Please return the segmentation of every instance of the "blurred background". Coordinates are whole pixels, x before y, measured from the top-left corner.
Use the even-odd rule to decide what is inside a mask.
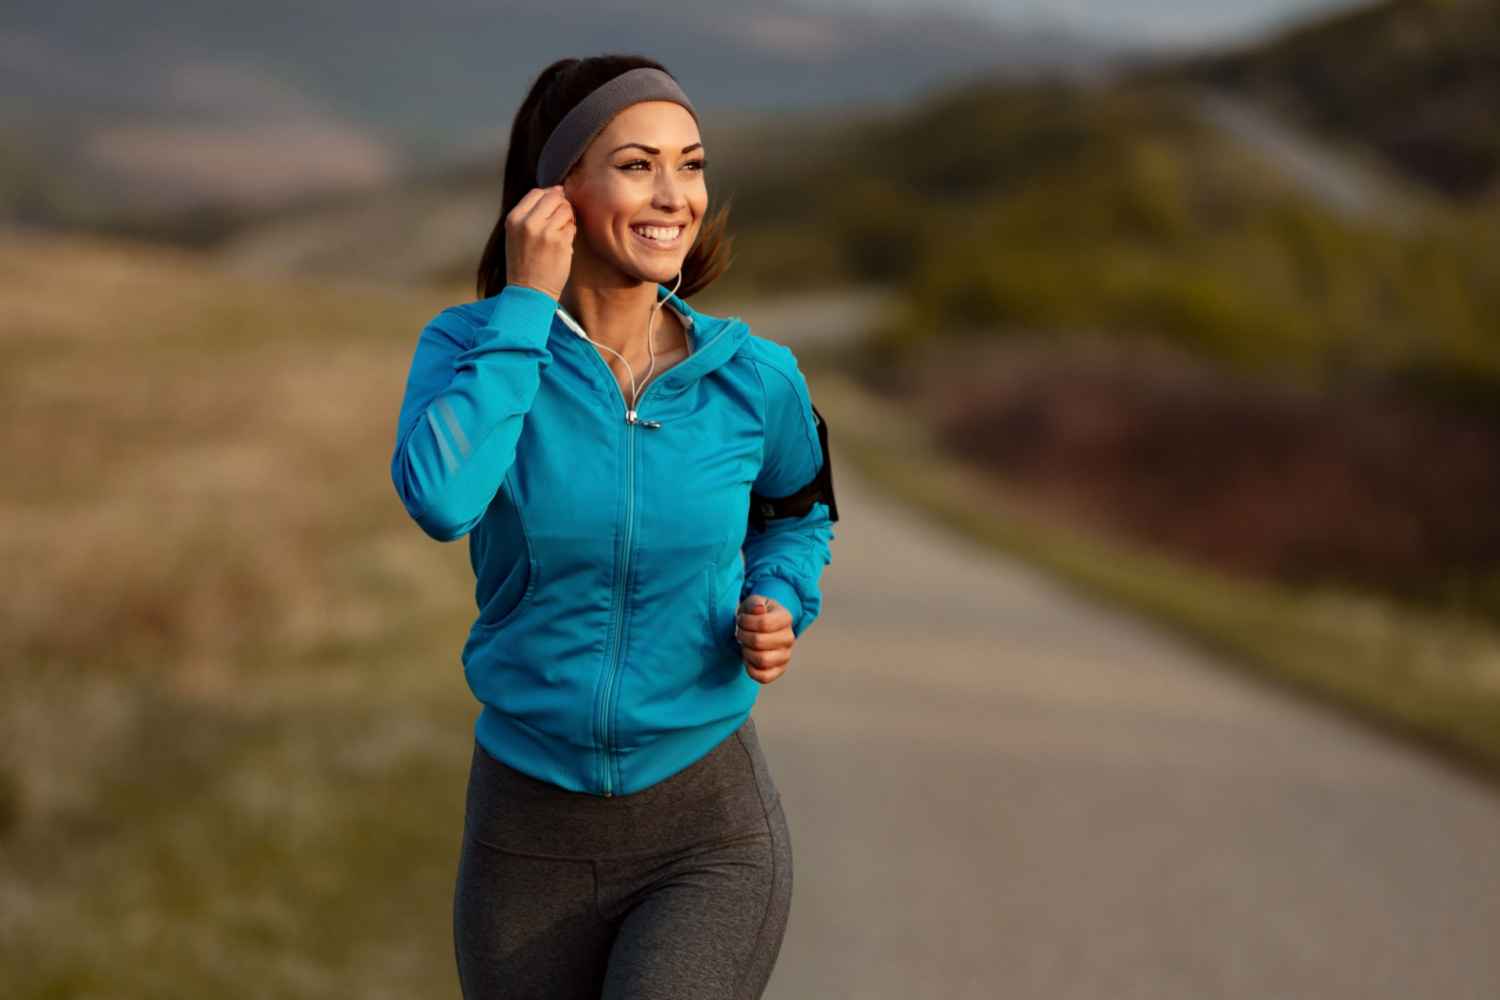
[[[417,333],[444,306],[473,299],[477,257],[498,214],[504,146],[514,111],[538,70],[558,57],[635,51],[664,62],[700,107],[712,202],[732,201],[735,265],[694,303],[794,347],[829,425],[841,506],[821,619],[755,709],[794,832],[798,895],[770,993],[778,997],[1486,997],[1500,996],[1500,515],[1500,1],[1251,0],[1206,6],[1182,0],[785,0],[746,8],[675,3],[109,3],[12,0],[0,15],[0,557],[8,584],[0,608],[0,993],[7,997],[456,997],[449,919],[474,714],[457,656],[475,608],[466,545],[435,545],[406,517],[388,478],[397,411]]]

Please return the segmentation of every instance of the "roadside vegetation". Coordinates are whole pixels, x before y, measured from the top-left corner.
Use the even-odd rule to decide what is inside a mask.
[[[399,508],[386,469],[402,382],[419,325],[462,293],[344,292],[316,282],[256,283],[217,275],[181,253],[71,240],[0,240],[0,288],[9,307],[0,323],[0,436],[11,473],[0,480],[0,559],[10,577],[0,616],[0,969],[6,997],[418,997],[456,994],[449,917],[474,710],[457,658],[473,597],[465,550],[427,540]]]

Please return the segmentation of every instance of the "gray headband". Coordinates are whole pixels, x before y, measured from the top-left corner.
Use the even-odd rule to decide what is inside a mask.
[[[598,87],[567,113],[548,137],[539,156],[537,182],[538,187],[548,187],[559,184],[590,143],[623,108],[638,102],[656,100],[671,101],[684,106],[697,121],[696,111],[676,81],[663,71],[650,67],[640,67],[623,73]]]

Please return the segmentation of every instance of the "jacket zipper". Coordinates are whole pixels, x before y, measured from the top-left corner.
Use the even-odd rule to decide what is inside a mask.
[[[633,526],[633,499],[634,489],[633,476],[635,429],[633,423],[627,427],[627,461],[625,527],[620,566],[613,598],[615,611],[602,708],[601,742],[603,761],[603,794],[607,797],[612,796],[612,739],[610,711],[620,664],[620,651],[623,644],[623,621],[625,609],[625,585],[628,580]]]
[[[612,740],[610,710],[619,669],[619,656],[623,633],[624,591],[629,572],[633,523],[635,426],[639,424],[652,428],[660,428],[660,422],[639,419],[638,410],[630,407],[612,372],[596,350],[590,350],[591,355],[603,366],[622,403],[627,425],[626,505],[623,550],[612,596],[614,610],[605,685],[602,700],[595,712],[595,731],[601,747],[603,769],[602,792],[605,797],[613,797],[611,746]],[[641,392],[639,401],[644,400],[660,379],[653,379]]]
[[[594,715],[596,737],[600,741],[603,763],[602,795],[613,797],[610,707],[619,670],[619,654],[623,639],[624,589],[629,570],[631,536],[633,527],[634,461],[635,428],[637,424],[653,429],[661,427],[659,422],[639,418],[637,409],[631,408],[612,372],[598,351],[591,346],[590,353],[599,365],[603,366],[610,382],[616,389],[622,404],[627,425],[627,462],[625,527],[623,551],[613,593],[614,612],[605,686],[601,705],[597,706]],[[639,406],[660,381],[659,376],[646,385],[637,401]],[[724,328],[704,349],[728,332],[730,325],[726,324]]]

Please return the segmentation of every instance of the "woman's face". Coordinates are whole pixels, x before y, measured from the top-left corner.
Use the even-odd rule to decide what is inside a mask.
[[[573,208],[580,238],[575,244],[574,270],[593,267],[612,268],[634,279],[672,285],[699,232],[708,201],[704,172],[705,157],[696,121],[683,106],[666,100],[635,103],[622,110],[592,142],[564,181],[564,191]],[[675,234],[654,231],[657,240],[637,230],[646,225],[681,229]]]

